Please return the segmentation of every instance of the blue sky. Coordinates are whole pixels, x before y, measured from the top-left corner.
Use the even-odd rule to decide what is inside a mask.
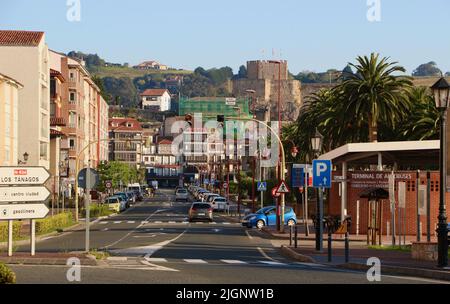
[[[297,73],[303,70],[323,71],[329,68],[342,68],[358,55],[364,55],[374,51],[398,61],[410,72],[420,64],[434,59],[444,72],[450,71],[450,39],[447,33],[441,38],[438,33],[446,33],[450,27],[450,0],[381,0],[381,22],[370,23],[366,17],[368,8],[366,0],[221,0],[174,0],[170,1],[138,0],[81,0],[81,22],[69,22],[66,17],[68,8],[65,0],[0,0],[0,29],[13,29],[41,30],[46,32],[48,45],[52,49],[64,52],[79,50],[84,52],[97,53],[108,61],[135,64],[141,61],[153,59],[174,67],[192,69],[198,66],[207,68],[229,66],[235,70],[247,60],[281,58],[288,60],[291,72]]]

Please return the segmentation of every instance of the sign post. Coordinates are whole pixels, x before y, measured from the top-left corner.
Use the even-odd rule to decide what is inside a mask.
[[[393,170],[389,177],[388,181],[389,185],[389,196],[391,208],[391,221],[392,225],[391,226],[392,242],[392,246],[396,246],[396,236],[395,225],[396,227],[395,218],[395,212],[396,214],[395,205],[395,176]]]
[[[13,236],[13,220],[19,220],[30,219],[30,238],[31,256],[35,256],[35,219],[44,218],[49,212],[48,208],[43,204],[26,204],[30,202],[41,202],[45,201],[49,198],[50,194],[49,190],[43,186],[50,177],[50,173],[43,167],[0,167],[0,203],[8,203],[4,205],[0,205],[0,220],[8,220],[8,256],[12,256]],[[10,204],[14,202],[17,203],[25,203],[23,204]]]
[[[321,252],[323,249],[323,188],[331,188],[331,184],[332,180],[331,175],[332,165],[331,160],[313,160],[313,187],[318,188],[319,197],[317,209],[316,238],[316,250]]]

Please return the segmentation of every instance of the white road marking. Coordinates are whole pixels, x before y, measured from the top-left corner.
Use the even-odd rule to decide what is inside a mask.
[[[272,261],[258,261],[261,263],[271,265],[287,265],[285,264],[280,262]]]
[[[247,264],[246,262],[238,260],[220,260],[223,262],[229,264]]]
[[[136,222],[134,221],[129,221],[126,223],[130,224],[134,224]]]
[[[108,257],[107,260],[110,261],[126,261],[129,259],[126,257]]]
[[[232,223],[227,222],[222,223],[225,225],[230,225]]]
[[[151,263],[167,262],[168,262],[167,259],[163,258],[147,258],[146,260]]]
[[[245,231],[247,235],[250,239],[253,239],[253,236],[250,235],[248,231],[249,230],[245,230]]]
[[[257,246],[258,251],[262,254],[260,255],[264,255],[262,256],[265,257],[265,258],[274,262],[278,262],[272,258],[265,253],[262,248],[258,247]]]
[[[178,272],[179,270],[162,266],[161,266],[154,264],[151,263],[145,260],[143,261],[141,261],[141,263],[150,267],[153,267],[150,269],[146,269],[148,270],[165,271],[169,271]]]
[[[171,224],[175,224],[177,222],[173,221],[170,221],[167,223]]]
[[[105,225],[103,224],[108,224],[108,222],[104,221],[103,221],[98,224],[100,224]]]
[[[114,224],[119,224],[123,222],[120,221],[115,221]]]
[[[108,231],[110,229],[107,228],[105,228],[100,231]]]
[[[162,224],[162,222],[160,221],[156,221],[153,223],[158,224]]]
[[[148,221],[142,221],[141,224],[148,224],[150,222]]]
[[[207,262],[201,259],[184,259],[184,261],[188,263],[199,264],[207,264]]]

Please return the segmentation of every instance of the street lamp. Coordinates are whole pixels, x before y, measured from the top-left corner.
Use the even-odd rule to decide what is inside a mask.
[[[322,251],[323,247],[323,189],[318,187],[318,198],[316,206],[316,231],[315,235],[316,243],[316,251]],[[322,149],[323,141],[323,137],[316,128],[315,135],[311,138],[311,142],[312,150],[314,154],[315,158],[318,158]]]
[[[447,111],[449,104],[450,86],[445,78],[441,77],[431,88],[435,99],[436,107],[440,112],[441,116],[440,143],[440,195],[439,210],[437,234],[438,234],[438,267],[448,267],[448,231],[446,211],[446,130]]]
[[[23,161],[19,159],[18,161],[18,165],[23,165],[27,164],[29,157],[29,155],[26,151],[23,155],[23,159],[24,159]]]

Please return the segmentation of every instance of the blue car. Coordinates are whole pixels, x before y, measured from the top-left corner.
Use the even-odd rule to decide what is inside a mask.
[[[265,226],[276,226],[276,206],[270,206],[260,209],[256,213],[247,215],[242,221],[242,225],[246,227],[251,228],[255,227],[259,229]],[[284,216],[285,220],[285,224],[290,225],[295,225],[297,222],[297,218],[295,213],[291,207],[285,207],[285,214]]]

